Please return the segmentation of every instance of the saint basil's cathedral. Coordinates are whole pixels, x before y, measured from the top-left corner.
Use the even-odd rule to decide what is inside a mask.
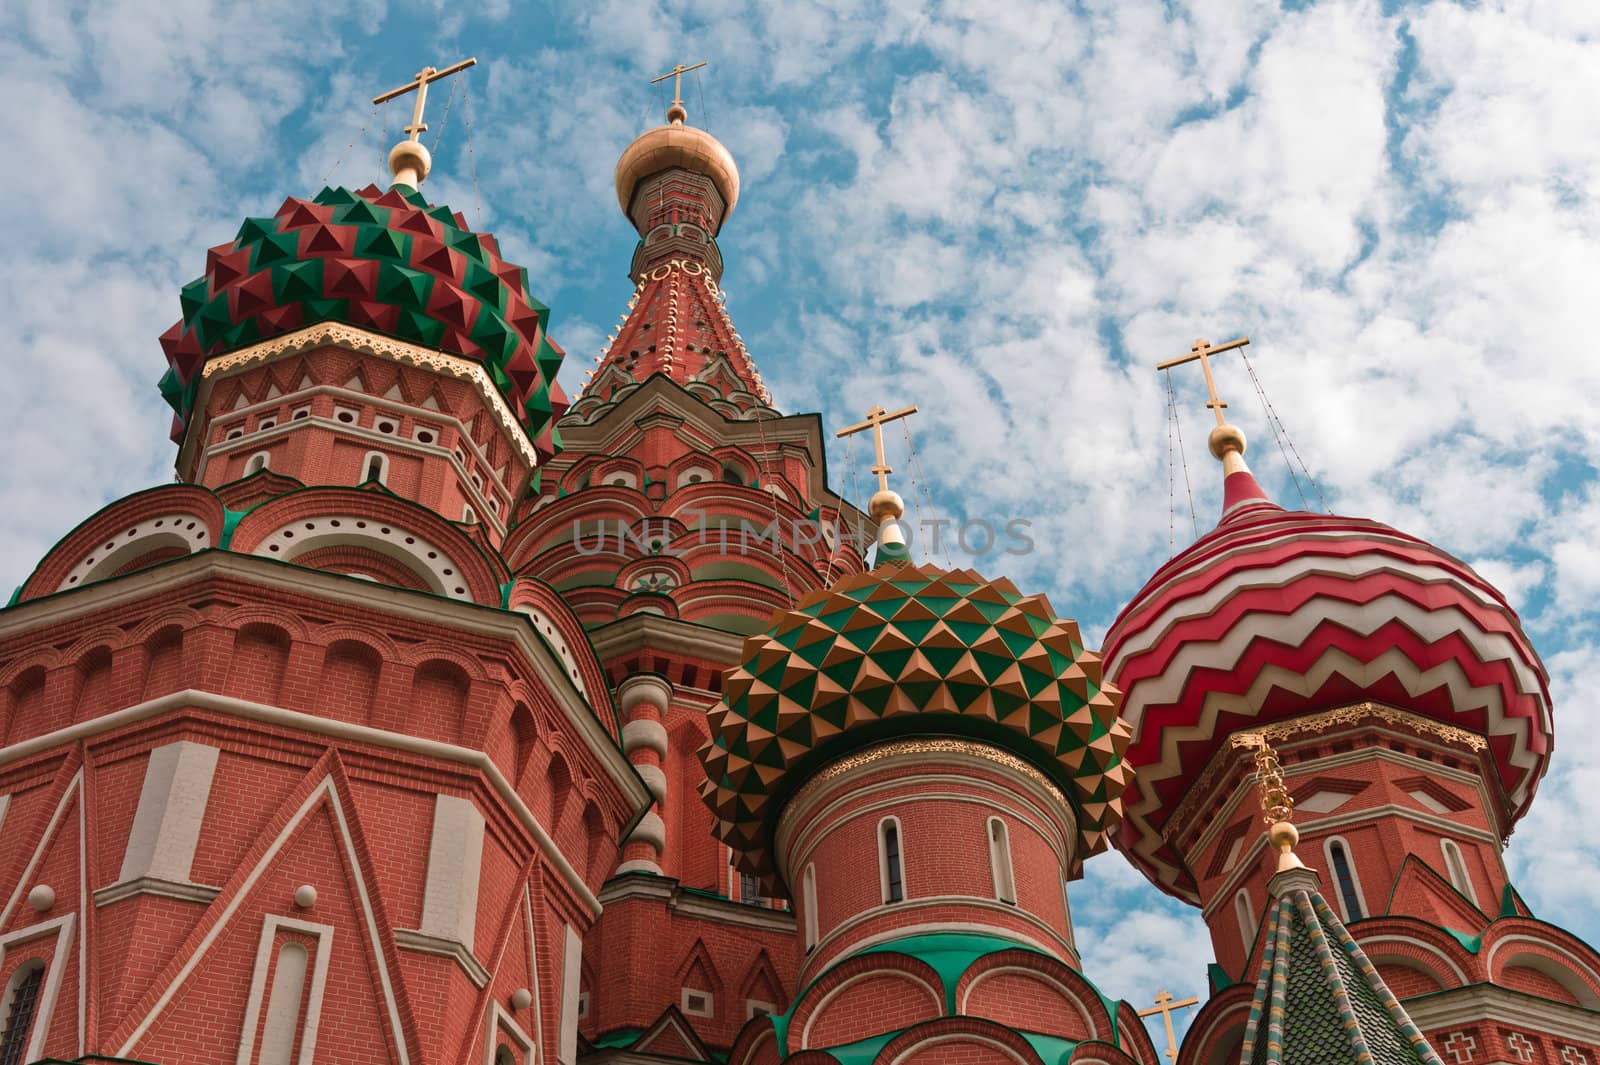
[[[1445,550],[1371,520],[1288,510],[1271,501],[1246,467],[1244,433],[1221,420],[1209,439],[1226,488],[1218,525],[1159,569],[1125,607],[1098,651],[1044,599],[999,576],[913,564],[897,526],[904,505],[884,478],[863,511],[828,486],[821,417],[780,413],[725,308],[718,236],[741,196],[736,161],[677,104],[621,154],[617,202],[639,233],[625,313],[583,392],[570,403],[555,382],[563,356],[524,270],[421,189],[432,162],[418,143],[430,67],[417,77],[412,135],[391,152],[391,187],[331,188],[244,223],[180,292],[181,319],[162,335],[178,480],[110,503],[55,544],[0,614],[0,1064],[103,1061],[183,1065],[1155,1065],[1175,1052],[1150,1040],[1138,1006],[1109,999],[1082,968],[1069,905],[1085,859],[1114,846],[1160,890],[1201,910],[1216,957],[1176,1060],[1181,1065],[1366,1063],[1600,1065],[1600,954],[1532,913],[1507,875],[1502,849],[1549,763],[1554,728],[1545,669],[1502,594]]]

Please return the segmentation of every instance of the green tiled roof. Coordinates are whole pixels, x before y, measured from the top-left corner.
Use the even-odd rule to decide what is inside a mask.
[[[1288,884],[1279,895],[1271,913],[1265,952],[1248,1021],[1241,1060],[1256,1065],[1355,1065],[1415,1063],[1442,1065],[1439,1058],[1317,889]]]

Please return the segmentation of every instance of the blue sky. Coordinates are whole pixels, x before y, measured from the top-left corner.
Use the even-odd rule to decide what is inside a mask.
[[[852,421],[871,403],[920,405],[912,427],[923,476],[900,478],[912,515],[1032,522],[1032,555],[952,558],[1044,591],[1094,639],[1170,549],[1193,538],[1181,467],[1169,480],[1165,387],[1152,367],[1201,336],[1251,335],[1250,357],[1298,451],[1335,510],[1382,519],[1469,559],[1521,609],[1554,679],[1558,755],[1507,860],[1536,913],[1600,940],[1600,832],[1584,801],[1600,791],[1600,728],[1579,681],[1600,667],[1599,365],[1589,336],[1600,268],[1600,149],[1591,122],[1600,87],[1600,6],[1561,0],[1402,3],[1113,0],[945,4],[836,0],[816,4],[597,0],[569,5],[379,1],[13,0],[0,8],[0,135],[8,154],[0,286],[14,399],[0,437],[12,460],[0,469],[2,580],[17,584],[49,544],[108,499],[172,477],[156,335],[178,316],[177,289],[241,220],[332,180],[372,182],[409,105],[371,115],[370,97],[423,66],[475,54],[480,62],[440,123],[448,87],[436,85],[429,119],[442,134],[427,192],[494,230],[510,258],[526,265],[570,358],[562,380],[574,391],[626,301],[633,232],[616,208],[610,174],[622,147],[659,116],[667,97],[647,79],[680,60],[712,64],[685,84],[691,119],[726,142],[744,173],[742,198],[723,235],[729,308],[784,411],[822,410],[830,426]],[[1144,1002],[1160,987],[1199,994],[1210,947],[1197,921],[1112,855],[1095,859],[1073,899],[1088,974],[1110,993]],[[1283,503],[1299,502],[1240,360],[1218,359],[1219,385],[1251,439],[1253,465]],[[1214,521],[1220,477],[1204,451],[1203,387],[1192,367],[1174,378],[1201,529]],[[851,488],[845,449],[833,449],[834,485]]]

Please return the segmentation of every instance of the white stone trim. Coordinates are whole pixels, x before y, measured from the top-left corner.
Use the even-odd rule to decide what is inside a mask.
[[[149,552],[165,546],[184,547],[190,554],[214,545],[207,542],[211,533],[205,518],[191,512],[169,512],[142,520],[129,529],[121,530],[105,543],[97,543],[62,579],[55,591],[65,591],[106,577],[122,566]]]
[[[1583,974],[1591,984],[1600,983],[1600,975],[1585,962],[1572,952],[1552,941],[1527,934],[1513,933],[1496,940],[1484,959],[1484,971],[1490,974],[1492,980],[1497,972],[1494,963],[1496,955],[1507,945],[1518,943],[1532,944],[1541,947],[1565,958],[1574,970]],[[1571,986],[1567,980],[1559,978],[1541,968],[1537,970],[1556,980],[1579,998],[1584,1008],[1591,1010],[1600,1009],[1600,996],[1596,996],[1587,985]],[[1506,962],[1508,966],[1515,962]]]
[[[395,1065],[409,1065],[410,1058],[392,979],[383,953],[381,934],[374,915],[365,880],[338,794],[329,778],[325,778],[310,793],[266,850],[214,923],[145,1016],[114,1056],[129,1057],[201,962],[207,952],[227,928],[259,879],[270,866],[293,833],[320,801],[326,801],[333,813],[339,839],[343,846],[380,985],[398,1059]]]
[[[636,771],[650,790],[658,804],[665,801],[668,785],[667,779],[663,770],[659,766],[640,764],[634,767]]]
[[[632,859],[619,864],[613,876],[621,876],[639,873],[660,876],[663,872],[659,864],[653,861],[645,859]]]
[[[1235,917],[1238,923],[1243,946],[1247,957],[1252,953],[1259,928],[1259,917],[1256,911],[1247,886],[1242,886],[1232,895]]]
[[[1018,966],[1000,965],[984,971],[970,981],[958,1003],[957,1014],[964,1014],[972,996],[983,982],[991,977],[1008,974],[1016,974],[1048,984],[1076,1008],[1089,1033],[1088,1039],[1102,1039],[1093,1018],[1084,1007],[1080,995],[1049,973]],[[1106,1006],[1108,1014],[1114,1014],[1114,1006]]]
[[[539,959],[535,934],[534,918],[531,901],[531,887],[524,883],[522,901],[525,924],[527,931],[527,946],[530,971],[530,989],[532,996],[531,1010],[534,1022],[534,1056],[536,1065],[546,1060],[542,1023],[543,1013]]]
[[[487,985],[491,975],[478,959],[458,941],[429,934],[421,931],[395,928],[392,932],[397,947],[416,952],[451,958],[457,962],[474,985],[480,989]]]
[[[7,925],[13,913],[30,887],[48,845],[53,839],[65,815],[67,808],[82,787],[83,771],[80,767],[75,773],[65,788],[24,870],[4,908],[0,910],[0,929]],[[0,755],[10,754],[19,744],[0,751]],[[82,822],[82,809],[80,804],[80,829]]]
[[[470,800],[440,793],[436,796],[424,890],[424,900],[419,930],[425,935],[458,942],[471,954],[474,948],[486,818]]]
[[[1323,852],[1331,888],[1336,898],[1341,917],[1346,923],[1368,917],[1370,908],[1367,903],[1356,863],[1355,850],[1345,836],[1333,835],[1323,840]],[[1346,903],[1342,886],[1339,882],[1337,869],[1334,862],[1332,846],[1335,842],[1339,843],[1344,851],[1346,863],[1361,912],[1352,916]]]
[[[119,877],[118,883],[147,878],[182,884],[188,883],[220,751],[217,747],[181,739],[151,750]]]
[[[1392,957],[1384,952],[1383,945],[1393,943],[1424,950],[1455,978],[1458,987],[1469,983],[1466,972],[1451,958],[1445,953],[1426,941],[1410,936],[1395,934],[1381,934],[1368,936],[1351,933],[1375,966],[1381,961],[1387,961]],[[1393,957],[1413,961],[1403,955],[1395,955]]]
[[[1405,1000],[1404,1007],[1418,1027],[1426,1031],[1437,1031],[1444,1028],[1495,1022],[1548,1034],[1562,1040],[1577,1040],[1600,1044],[1600,1013],[1585,1008],[1520,993],[1490,983],[1480,983]]]
[[[986,1046],[1017,1065],[1025,1065],[1026,1059],[1011,1047],[990,1038],[963,1032],[937,1036],[917,1042],[893,1059],[887,1065],[901,1065],[910,1057],[943,1043],[961,1041],[976,1043]]]
[[[588,697],[588,692],[572,651],[566,639],[546,614],[533,604],[524,603],[510,608],[529,617],[539,634],[557,655],[571,680],[580,693]]]
[[[814,863],[808,862],[802,871],[803,949],[808,952],[816,947],[820,939],[820,916],[818,912],[818,902],[815,867]]]
[[[68,964],[68,957],[76,931],[77,914],[67,914],[48,921],[18,929],[0,937],[0,966],[4,965],[6,951],[18,944],[54,935],[56,941],[50,956],[45,962],[45,977],[40,989],[29,1039],[22,1060],[33,1061],[43,1057],[45,1043],[56,1003]],[[80,1004],[79,1027],[80,1052],[83,1039],[83,1018]],[[84,983],[80,967],[80,985]],[[0,1006],[9,1007],[9,1000]]]
[[[493,762],[482,751],[348,723],[189,688],[0,749],[0,766],[58,745],[69,744],[174,710],[196,708],[375,746],[423,755],[472,767],[486,777],[489,784],[508,805],[564,881],[564,885],[597,917],[601,904]],[[0,923],[9,913],[9,907],[0,913]]]
[[[1479,906],[1476,888],[1459,844],[1453,839],[1447,836],[1440,839],[1440,849],[1447,878],[1453,887],[1464,896],[1475,908]]]
[[[533,1065],[535,1060],[534,1041],[517,1023],[513,1016],[495,1000],[488,1012],[485,1051],[482,1065],[496,1065],[495,1056],[502,1030],[520,1050],[522,1065]]]
[[[405,566],[423,580],[433,594],[446,598],[471,602],[471,592],[459,562],[438,545],[426,539],[415,529],[400,522],[351,513],[335,513],[288,520],[258,542],[249,553],[288,563],[309,552],[328,547],[347,546],[372,550]]]
[[[635,706],[642,702],[648,703],[664,714],[668,710],[673,692],[673,685],[660,675],[648,673],[636,673],[625,678],[616,688],[616,698],[620,712],[626,717]]]
[[[312,1065],[320,1020],[320,1013],[331,954],[331,942],[334,932],[334,926],[268,914],[264,919],[256,955],[239,1051],[236,1059],[237,1065],[251,1065],[255,1050],[257,1025],[263,1008],[268,1008],[266,980],[272,958],[276,953],[278,935],[281,930],[290,930],[313,937],[316,941],[316,952],[310,970],[310,990],[298,1052],[295,1056],[295,1065]],[[294,1023],[299,1024],[299,999],[297,995],[293,1017]]]
[[[800,1049],[811,1049],[811,1032],[817,1018],[824,1014],[831,1002],[854,985],[863,981],[889,975],[904,979],[928,994],[934,1004],[936,1015],[943,1016],[945,1012],[944,998],[940,991],[918,974],[899,969],[870,969],[850,976],[829,990],[808,1014],[801,1032]]]
[[[664,821],[656,811],[650,810],[637,824],[627,838],[627,842],[644,842],[654,847],[658,853],[665,849],[666,829]]]
[[[909,911],[933,909],[956,903],[970,909],[983,909],[1021,919],[1044,933],[1044,938],[1029,936],[1008,927],[969,921],[933,921],[890,929],[857,939],[849,939],[847,945],[851,951],[913,935],[940,932],[976,933],[1010,939],[1048,955],[1078,959],[1078,954],[1062,937],[1059,932],[1026,910],[999,903],[990,898],[959,896],[925,896],[895,904],[895,909]],[[816,959],[830,957],[829,965],[841,959],[830,955],[837,945],[856,927],[883,914],[883,907],[879,906],[865,910],[826,932],[816,948],[802,959],[800,986],[804,986],[815,974],[810,972]]]
[[[581,962],[582,940],[571,924],[563,925],[564,935],[562,962],[562,985],[558,1058],[562,1065],[575,1065],[577,1053],[578,1025],[577,1016],[577,1001],[581,985]]]
[[[93,897],[96,907],[103,907],[139,895],[149,895],[199,903],[208,903],[220,893],[220,887],[188,883],[173,882],[149,877],[142,877],[131,880],[122,881],[94,890]]]
[[[647,719],[641,719],[624,723],[621,729],[622,746],[624,753],[630,754],[641,747],[654,750],[664,759],[668,753],[668,735],[664,726],[658,721]]]

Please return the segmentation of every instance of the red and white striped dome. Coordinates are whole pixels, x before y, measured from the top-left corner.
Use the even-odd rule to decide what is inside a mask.
[[[1119,846],[1154,883],[1180,898],[1199,903],[1195,880],[1161,830],[1229,733],[1369,699],[1484,735],[1498,773],[1502,824],[1508,826],[1527,809],[1552,747],[1548,677],[1511,607],[1497,590],[1461,561],[1414,537],[1373,521],[1281,509],[1269,500],[1237,455],[1229,455],[1223,517],[1217,528],[1163,566],[1123,610],[1108,634],[1103,651],[1107,678],[1124,691],[1123,713],[1134,733],[1127,757],[1137,772],[1127,794]]]

